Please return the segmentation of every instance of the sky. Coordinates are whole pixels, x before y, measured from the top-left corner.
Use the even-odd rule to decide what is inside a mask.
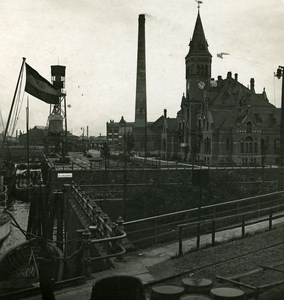
[[[0,28],[1,52],[0,109],[5,122],[7,119],[23,57],[26,57],[26,62],[50,81],[50,65],[66,65],[66,80],[67,104],[68,128],[73,134],[80,135],[89,127],[89,135],[96,136],[100,134],[105,135],[107,121],[111,120],[119,121],[122,115],[128,121],[134,121],[138,26],[138,14],[146,14],[146,64],[148,121],[155,121],[167,108],[168,116],[174,117],[180,108],[181,98],[185,89],[185,57],[188,52],[188,45],[192,36],[197,14],[197,3],[192,0],[36,0],[0,0]],[[201,17],[210,52],[213,56],[212,65],[212,78],[221,75],[225,78],[228,71],[238,74],[239,81],[247,87],[251,78],[255,78],[255,90],[260,94],[265,86],[269,101],[280,108],[281,103],[281,82],[273,75],[279,65],[284,65],[284,0],[204,0],[200,10]],[[50,105],[30,96],[30,127],[37,125],[46,126]],[[25,102],[23,104],[16,129],[25,131]],[[221,51],[231,54],[221,59],[215,55]]]

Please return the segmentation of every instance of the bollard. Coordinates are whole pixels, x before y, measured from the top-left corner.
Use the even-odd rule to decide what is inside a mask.
[[[215,288],[211,289],[211,296],[213,296],[213,300],[224,300],[228,299],[233,300],[245,300],[245,295],[243,291],[239,289],[235,288],[225,287],[218,287],[220,288]]]
[[[173,285],[159,285],[161,286],[156,286],[152,288],[150,299],[151,300],[179,300],[181,296],[182,296],[184,292],[184,288],[179,286]]]
[[[187,277],[182,279],[182,283],[187,293],[191,294],[196,293],[200,294],[209,295],[211,289],[213,284],[213,281],[209,279],[204,278],[188,277]]]

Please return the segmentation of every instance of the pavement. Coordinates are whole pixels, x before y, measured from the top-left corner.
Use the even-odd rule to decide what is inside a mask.
[[[55,292],[56,299],[61,300],[71,300],[75,299],[86,300],[90,300],[93,285],[95,281],[107,276],[116,275],[126,275],[135,276],[141,279],[144,285],[156,283],[166,278],[171,277],[178,276],[178,270],[171,268],[173,259],[178,253],[178,241],[166,245],[150,248],[143,250],[126,253],[123,261],[114,261],[115,268],[113,269],[97,273],[83,285],[62,289]],[[222,243],[235,239],[241,238],[241,228],[233,229],[217,232],[215,238],[217,244],[221,243],[218,247],[222,247]],[[253,235],[258,232],[262,232],[268,230],[268,221],[260,223],[246,226],[246,233],[248,236]],[[183,241],[183,252],[185,253],[196,248],[196,238],[188,238]],[[211,234],[201,235],[200,248],[206,248],[211,242]],[[273,221],[273,227],[283,227],[284,222],[284,218],[280,218]],[[40,295],[27,298],[32,300],[41,299]],[[200,250],[199,249],[201,262],[202,260],[202,252],[206,255],[206,251]],[[246,238],[246,244],[250,243],[250,237]],[[164,270],[163,272],[155,272],[155,269]],[[180,264],[182,261],[183,257],[178,258]]]

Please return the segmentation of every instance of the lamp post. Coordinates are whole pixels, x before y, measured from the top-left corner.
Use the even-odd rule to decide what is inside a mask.
[[[282,89],[281,94],[282,92],[281,103],[281,109],[280,128],[280,182],[279,187],[282,191],[283,189],[283,174],[284,154],[284,110],[284,68],[283,66],[279,66],[275,75],[279,80],[282,76]]]

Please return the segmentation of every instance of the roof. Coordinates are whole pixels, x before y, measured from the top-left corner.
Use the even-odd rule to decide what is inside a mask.
[[[274,108],[261,108],[257,109],[253,108],[245,109],[234,107],[230,112],[224,120],[224,121],[219,123],[219,124],[215,124],[214,116],[213,119],[215,126],[223,129],[227,129],[239,127],[243,125],[247,121],[252,121],[257,127],[265,129],[273,129],[271,128],[278,129],[280,126],[280,114],[281,110]],[[218,115],[218,111],[215,111],[215,114]],[[217,122],[218,123],[218,119]]]
[[[168,132],[172,132],[178,130],[178,119],[176,118],[165,118],[166,127]]]
[[[275,106],[270,103],[267,98],[266,93],[257,94],[252,91],[239,82],[232,78],[226,78],[219,83],[218,87],[210,87],[207,95],[210,100],[213,107],[223,108],[230,108],[243,106],[248,107],[250,106],[256,108],[275,108]]]
[[[212,56],[209,51],[208,48],[208,44],[206,39],[205,36],[201,19],[199,12],[198,13],[193,34],[192,39],[189,45],[190,47],[188,55],[186,57],[197,54],[206,55]]]

